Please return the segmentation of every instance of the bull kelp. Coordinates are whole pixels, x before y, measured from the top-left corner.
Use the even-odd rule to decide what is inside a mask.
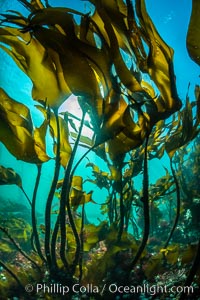
[[[84,12],[70,7],[53,6],[49,1],[39,1],[17,0],[19,10],[10,9],[0,14],[0,48],[30,80],[31,101],[29,105],[18,96],[14,97],[4,87],[0,87],[0,141],[10,155],[16,159],[15,164],[17,170],[3,159],[0,168],[0,185],[9,185],[12,197],[1,194],[0,231],[0,289],[1,299],[134,299],[198,299],[200,278],[200,219],[199,158],[200,87],[196,84],[193,96],[189,96],[191,88],[189,83],[185,99],[180,99],[177,91],[173,60],[175,51],[162,38],[147,11],[145,0],[89,0]],[[186,41],[189,55],[198,65],[200,56],[198,19],[199,2],[194,0]],[[153,183],[150,179],[149,164],[156,159],[162,162],[163,173]],[[23,185],[27,177],[31,178],[29,191]],[[24,203],[18,203],[17,192],[24,198]],[[27,174],[19,170],[18,165],[27,167]],[[44,186],[43,176],[47,182]]]

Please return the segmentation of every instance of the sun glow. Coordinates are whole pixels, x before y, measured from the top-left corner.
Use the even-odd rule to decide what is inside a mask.
[[[80,122],[82,118],[83,112],[82,114],[82,110],[78,102],[78,100],[77,96],[73,95],[72,95],[60,106],[59,111],[59,113],[62,114],[67,113],[65,112],[70,113],[71,116],[74,124],[77,129],[79,128]],[[82,131],[82,135],[85,136],[92,138],[92,137],[94,133],[92,129],[88,126],[84,125]],[[90,116],[87,114],[86,113],[85,119],[85,123],[89,125],[90,123]],[[74,131],[74,130],[71,126],[72,131]]]

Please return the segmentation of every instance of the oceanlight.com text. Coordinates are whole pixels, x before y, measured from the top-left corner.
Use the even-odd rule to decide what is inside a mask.
[[[192,294],[193,292],[193,287],[191,286],[174,286],[170,287],[165,285],[164,286],[154,285],[148,285],[148,284],[133,286],[118,286],[115,284],[110,284],[108,288],[109,292],[112,293],[118,293],[127,294],[125,293],[134,294],[148,294],[153,296],[154,295],[159,293],[162,294],[166,294],[170,293],[171,294],[181,293],[183,292],[187,294]]]
[[[184,293],[187,295],[191,295],[194,291],[192,286],[171,286],[171,287],[164,285],[163,286],[159,285],[152,285],[146,284],[134,286],[133,285],[127,286],[118,285],[114,283],[110,284],[105,284],[102,286],[97,286],[92,284],[88,284],[84,286],[77,283],[71,286],[56,283],[50,284],[41,283],[43,284],[38,283],[35,286],[31,284],[27,284],[25,288],[26,292],[30,293],[34,292],[39,293],[63,295],[70,294],[85,294],[89,293],[96,294],[102,294],[106,291],[112,294],[120,294],[118,293],[125,294],[147,294],[152,296],[158,294],[177,294]]]

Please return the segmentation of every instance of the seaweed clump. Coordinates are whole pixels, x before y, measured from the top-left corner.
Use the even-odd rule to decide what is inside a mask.
[[[37,174],[31,200],[23,190],[21,177],[12,169],[1,166],[1,184],[15,184],[22,190],[28,201],[31,216],[30,221],[23,221],[23,232],[12,232],[13,224],[17,229],[21,221],[12,215],[6,221],[1,216],[1,237],[4,242],[1,247],[2,252],[0,261],[2,277],[0,289],[2,297],[24,297],[24,287],[33,282],[33,290],[27,290],[29,298],[62,299],[63,295],[58,294],[55,290],[48,292],[51,287],[68,287],[64,299],[70,299],[74,296],[79,296],[115,299],[121,292],[117,290],[113,292],[108,288],[124,285],[160,284],[167,280],[167,285],[171,287],[170,276],[181,266],[180,278],[173,284],[191,285],[196,274],[192,289],[199,283],[199,248],[197,238],[191,237],[192,246],[183,238],[177,246],[175,237],[178,231],[192,233],[199,225],[198,217],[195,219],[192,207],[198,203],[199,191],[196,191],[191,204],[188,196],[189,183],[182,183],[187,180],[182,162],[187,152],[188,144],[192,143],[194,157],[189,160],[198,160],[199,114],[200,87],[196,86],[195,100],[191,103],[187,95],[186,104],[181,110],[181,103],[176,89],[173,65],[173,49],[163,41],[146,10],[145,1],[99,1],[91,0],[93,12],[84,13],[67,8],[51,7],[48,2],[17,0],[27,8],[28,16],[23,16],[20,12],[12,11],[1,14],[0,47],[11,56],[17,65],[33,81],[32,97],[38,111],[43,117],[42,124],[36,128],[32,121],[30,108],[12,98],[1,88],[0,93],[0,140],[12,155],[22,162],[36,164]],[[51,160],[55,161],[53,176],[45,206],[44,223],[39,223],[36,208],[43,165]],[[166,152],[169,156],[171,171],[166,168],[166,174],[153,185],[149,185],[148,161],[155,158],[161,159]],[[81,119],[67,111],[60,113],[59,108],[65,100],[70,101],[70,95],[76,96],[82,112]],[[101,206],[105,220],[93,225],[87,219],[87,203]],[[87,192],[83,189],[86,183],[94,184],[95,188],[106,190],[107,198],[104,203],[93,200],[93,191]],[[79,175],[77,169],[87,156],[86,168],[92,170],[91,179]],[[102,170],[88,158],[91,151],[103,161],[108,171]],[[138,191],[134,185],[134,178],[141,174],[143,176],[142,189]],[[165,224],[162,220],[162,204],[168,206],[169,216]],[[42,283],[49,288],[40,291],[36,290],[37,283]],[[83,135],[84,126],[92,132],[92,138]],[[82,156],[78,157],[79,149],[87,148]],[[191,248],[196,257],[192,265]],[[166,238],[165,242],[159,239],[160,234]],[[52,157],[46,149],[51,146]],[[182,218],[188,218],[188,223],[184,224]],[[171,231],[167,226],[174,221]],[[185,208],[180,201],[183,196]],[[187,216],[191,211],[191,221]],[[27,270],[22,270],[27,262]],[[149,292],[142,291],[147,297]],[[181,208],[186,212],[181,215]],[[182,292],[183,299],[187,293]],[[177,289],[176,296],[181,293]],[[131,296],[131,289],[127,294]],[[161,297],[158,291],[156,296]]]

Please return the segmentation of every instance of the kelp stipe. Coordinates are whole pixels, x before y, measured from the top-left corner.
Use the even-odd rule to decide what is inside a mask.
[[[93,146],[86,151],[76,163],[73,167],[73,164],[76,153],[80,140],[83,127],[85,118],[86,111],[83,110],[83,115],[81,121],[77,138],[75,142],[73,150],[70,159],[69,163],[67,166],[63,183],[62,187],[61,198],[62,200],[62,195],[63,193],[63,198],[66,202],[65,204],[66,206],[69,219],[69,222],[72,228],[76,243],[76,247],[74,259],[71,266],[70,267],[70,273],[73,277],[76,268],[79,263],[80,257],[81,252],[83,247],[83,240],[81,241],[79,234],[76,227],[72,213],[70,204],[69,199],[69,195],[73,178],[75,172],[77,168],[84,158],[92,151],[102,143],[101,140],[95,141]],[[81,230],[83,230],[83,226],[84,226],[83,220],[82,221]],[[63,256],[64,254],[64,246],[61,254]],[[64,223],[63,221],[63,225],[64,227]],[[64,240],[64,236],[63,234],[63,238]],[[61,206],[60,209],[61,211]],[[83,218],[83,214],[82,217]]]
[[[125,157],[118,159],[117,163],[117,167],[119,174],[119,178],[117,182],[117,191],[119,195],[120,199],[120,205],[119,223],[119,227],[118,231],[117,242],[120,243],[124,229],[125,217],[125,209],[123,195],[123,184],[122,175],[123,159]]]
[[[66,269],[68,269],[72,277],[74,274],[76,266],[78,263],[80,252],[80,240],[72,214],[69,199],[69,194],[70,192],[73,175],[72,169],[74,160],[76,154],[80,139],[83,126],[84,125],[85,113],[83,111],[83,115],[82,117],[78,135],[71,154],[70,159],[67,166],[64,177],[61,193],[60,208],[59,217],[61,236],[60,255],[64,265]],[[70,267],[66,259],[66,252],[65,248],[66,244],[66,224],[65,226],[66,218],[66,213],[65,208],[67,208],[67,211],[69,219],[70,224],[75,238],[76,244],[76,250],[75,254],[74,261]]]
[[[22,191],[30,205],[31,207],[32,205],[31,201],[29,197],[22,186],[20,187]]]
[[[81,283],[83,274],[83,262],[84,246],[84,227],[85,221],[84,223],[85,215],[85,205],[83,202],[82,208],[82,212],[81,212],[82,214],[81,227],[79,235],[80,235],[80,247],[79,264],[79,276],[78,280],[80,284]]]
[[[168,238],[164,246],[164,248],[167,248],[175,230],[178,224],[179,219],[180,215],[181,205],[181,199],[179,183],[177,178],[176,173],[173,166],[173,159],[171,156],[170,161],[170,165],[176,188],[176,215],[173,226],[170,233]]]
[[[56,259],[55,255],[53,258],[51,257],[52,253],[50,246],[51,238],[51,213],[52,203],[56,187],[58,181],[61,163],[60,162],[60,127],[59,123],[58,110],[54,108],[54,113],[56,121],[57,130],[56,153],[55,166],[53,180],[51,186],[46,203],[45,216],[45,253],[46,259],[50,273],[50,278],[51,276],[51,270],[52,268],[54,273],[55,269],[55,267],[54,263]]]
[[[37,194],[40,180],[41,174],[42,165],[41,164],[39,165],[38,163],[37,168],[37,175],[34,190],[33,192],[31,212],[32,224],[32,236],[31,240],[33,243],[32,245],[34,250],[37,252],[42,260],[42,261],[46,262],[44,255],[41,250],[41,246],[38,232],[37,223],[36,210],[36,206]]]
[[[82,231],[84,227],[84,204],[83,204],[81,229],[80,234],[80,238],[74,221],[69,200],[69,195],[71,187],[72,180],[75,172],[78,166],[84,158],[88,155],[90,151],[94,150],[99,144],[94,143],[94,145],[85,152],[74,166],[73,165],[78,145],[80,141],[82,129],[84,124],[85,115],[84,111],[82,117],[80,124],[79,131],[71,154],[70,159],[66,168],[64,178],[62,185],[61,196],[63,195],[63,209],[61,209],[61,202],[60,205],[60,212],[55,223],[52,235],[51,246],[51,253],[53,266],[57,267],[52,271],[57,277],[56,269],[58,270],[56,255],[56,246],[57,236],[60,228],[61,232],[61,222],[63,227],[63,231],[61,235],[60,256],[68,274],[66,280],[72,284],[73,280],[73,276],[76,268],[79,264],[80,273],[79,280],[81,280],[82,274],[82,264],[80,256],[83,250],[83,242]],[[65,224],[66,210],[67,209],[68,216],[69,218],[69,222],[72,228],[76,243],[76,249],[74,259],[71,266],[68,262],[66,256],[66,251],[65,247],[67,240],[67,233],[66,229],[64,225]],[[61,219],[59,218],[61,213]]]
[[[130,265],[129,273],[131,272],[140,258],[146,246],[148,240],[150,229],[150,222],[149,203],[149,184],[148,165],[148,149],[149,135],[148,135],[145,142],[144,151],[144,158],[143,177],[143,193],[142,198],[144,214],[144,229],[142,241],[140,246],[133,260]]]
[[[199,122],[198,113],[199,98],[196,99],[197,103],[196,119],[194,123],[192,111],[192,106],[189,100],[188,94],[189,92],[190,84],[189,82],[186,98],[186,104],[183,110],[178,113],[179,117],[179,120],[177,128],[177,132],[180,131],[179,135],[176,133],[167,139],[165,147],[170,161],[170,166],[174,181],[176,189],[176,215],[172,229],[166,242],[164,248],[167,248],[168,245],[177,226],[180,215],[181,207],[181,195],[180,186],[177,175],[176,176],[176,171],[173,166],[173,159],[175,154],[177,150],[186,145],[190,142],[193,141],[198,134],[198,126]]]

